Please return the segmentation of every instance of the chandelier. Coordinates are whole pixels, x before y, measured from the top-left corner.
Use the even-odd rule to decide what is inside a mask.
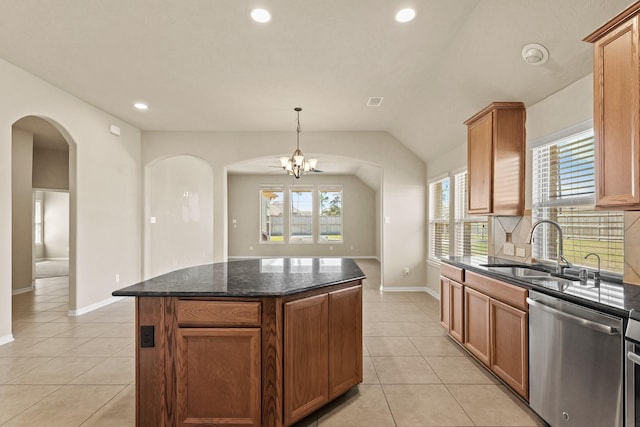
[[[301,133],[300,119],[299,115],[303,108],[297,107],[293,109],[297,112],[297,145],[295,150],[290,158],[284,157],[280,157],[281,165],[286,174],[293,176],[298,179],[306,172],[310,172],[314,171],[317,163],[317,159],[306,159],[300,148],[300,131]]]

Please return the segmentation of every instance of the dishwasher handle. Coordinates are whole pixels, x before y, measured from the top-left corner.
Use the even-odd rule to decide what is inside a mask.
[[[631,351],[627,352],[627,358],[633,362],[635,364],[640,365],[640,356],[639,356],[635,353]]]
[[[527,297],[526,301],[529,305],[568,321],[575,323],[596,331],[610,335],[615,335],[619,334],[618,328],[593,321],[561,311],[543,304],[540,302]]]

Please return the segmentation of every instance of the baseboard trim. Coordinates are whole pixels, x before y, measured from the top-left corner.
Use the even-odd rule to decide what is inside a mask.
[[[36,260],[38,261],[69,261],[69,260],[68,256],[67,258],[40,258]]]
[[[426,287],[418,287],[420,286],[412,287],[402,287],[388,286],[384,286],[380,288],[384,292],[428,292],[428,288]]]
[[[86,306],[76,310],[69,310],[68,313],[69,316],[80,316],[90,312],[122,300],[122,299],[126,297],[112,297],[102,301]]]
[[[439,294],[432,289],[426,286],[422,287],[396,287],[384,286],[379,289],[383,292],[425,292],[433,297],[437,300],[441,299],[440,298]]]
[[[0,346],[7,344],[15,340],[12,334],[9,334],[1,337],[0,338]]]
[[[439,292],[436,291],[428,287],[426,287],[426,292],[434,298],[439,301],[440,300],[440,296]]]
[[[25,293],[33,291],[35,288],[33,284],[31,285],[26,287],[15,289],[12,290],[12,295],[16,295]]]

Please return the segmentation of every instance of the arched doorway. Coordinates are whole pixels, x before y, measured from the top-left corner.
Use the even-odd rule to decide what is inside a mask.
[[[60,310],[68,311],[75,306],[75,210],[73,205],[75,185],[75,145],[61,127],[53,121],[35,116],[25,116],[12,125],[12,284],[13,320],[28,313],[55,307]],[[49,304],[38,303],[43,297],[36,298],[35,288],[40,285],[36,274],[35,261],[45,259],[60,261],[47,266],[51,268],[44,276],[57,276],[54,293],[48,298]]]
[[[145,232],[144,271],[145,277],[151,277],[185,267],[213,262],[213,169],[210,164],[199,158],[188,155],[180,155],[162,159],[147,166],[145,170]]]

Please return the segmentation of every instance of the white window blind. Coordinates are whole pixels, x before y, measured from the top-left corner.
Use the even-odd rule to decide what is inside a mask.
[[[431,259],[438,260],[442,257],[450,255],[449,248],[449,215],[450,193],[450,180],[448,177],[429,184],[429,196],[430,194],[429,212],[430,246],[429,255]]]
[[[555,142],[533,149],[533,191],[532,220],[550,219],[559,223],[563,231],[563,254],[573,265],[597,268],[597,262],[595,256],[585,260],[584,256],[593,251],[601,257],[603,271],[622,273],[624,261],[624,222],[623,211],[594,211],[595,199],[595,182],[594,143],[593,130],[589,130]],[[554,228],[544,224],[536,228],[532,249],[534,258],[541,260],[557,260],[557,234]]]
[[[455,256],[467,256],[486,255],[488,248],[488,236],[487,217],[471,216],[467,215],[468,191],[468,175],[466,171],[454,175],[455,195],[455,201],[454,205],[455,217]]]

